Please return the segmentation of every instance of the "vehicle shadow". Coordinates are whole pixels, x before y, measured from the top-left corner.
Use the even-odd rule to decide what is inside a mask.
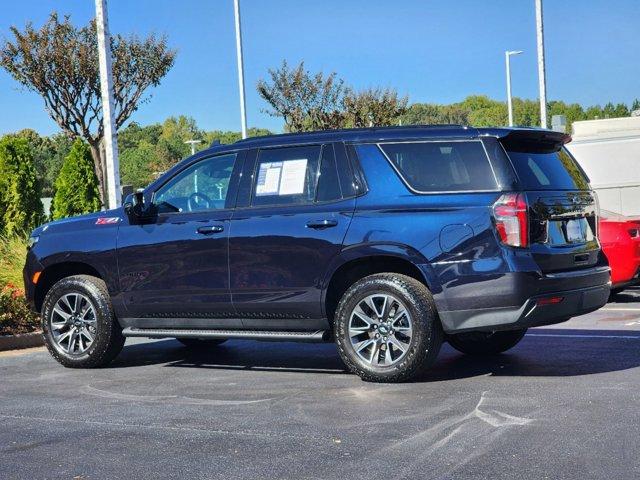
[[[609,304],[617,304],[634,303],[640,301],[640,287],[629,287],[621,292],[616,294],[611,295],[608,301]]]
[[[445,344],[435,364],[416,381],[424,382],[447,381],[484,375],[499,376],[531,376],[568,377],[625,370],[640,366],[640,332],[625,330],[602,330],[539,328],[530,330],[520,344],[508,352],[490,357],[478,357],[463,355]],[[334,374],[347,373],[333,344],[274,343],[250,341],[229,341],[222,345],[206,349],[196,350],[185,347],[175,340],[164,340],[153,342],[138,343],[127,346],[111,367],[116,368],[155,364],[176,368],[204,368],[208,369],[301,372],[320,374]]]

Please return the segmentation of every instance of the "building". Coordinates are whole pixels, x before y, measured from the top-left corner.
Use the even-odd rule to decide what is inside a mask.
[[[573,122],[573,140],[566,146],[590,178],[592,187],[597,191],[601,209],[631,216],[640,215],[640,116],[584,121]]]

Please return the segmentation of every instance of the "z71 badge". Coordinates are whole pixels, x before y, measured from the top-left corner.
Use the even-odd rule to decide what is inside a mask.
[[[96,220],[95,224],[98,225],[102,225],[115,224],[119,222],[120,221],[120,217],[101,217]]]

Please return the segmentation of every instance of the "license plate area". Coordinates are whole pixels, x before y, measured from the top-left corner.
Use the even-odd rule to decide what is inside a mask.
[[[547,243],[551,245],[570,245],[581,244],[593,241],[595,236],[589,223],[586,218],[576,218],[578,219],[558,220],[552,220],[547,223]]]

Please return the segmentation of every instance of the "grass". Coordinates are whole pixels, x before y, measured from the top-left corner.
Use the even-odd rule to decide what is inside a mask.
[[[26,238],[19,236],[0,236],[0,289],[6,285],[12,285],[22,290],[23,284],[22,270],[24,265],[27,251],[26,248]]]

